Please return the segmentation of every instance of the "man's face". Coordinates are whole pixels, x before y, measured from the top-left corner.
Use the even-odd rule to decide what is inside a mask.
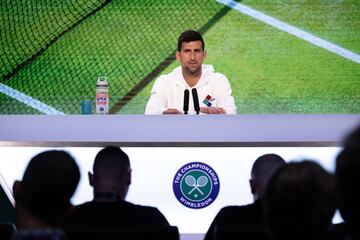
[[[182,47],[180,53],[178,50],[176,53],[176,57],[178,61],[180,61],[183,71],[185,70],[187,73],[192,74],[201,73],[201,66],[206,57],[206,53],[202,50],[202,45],[201,41],[193,41],[191,42],[184,42],[182,43]]]

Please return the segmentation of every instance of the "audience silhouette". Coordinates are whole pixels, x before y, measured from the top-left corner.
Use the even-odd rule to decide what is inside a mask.
[[[344,139],[343,148],[338,155],[336,159],[336,165],[335,176],[337,192],[337,203],[339,210],[344,222],[339,224],[334,225],[329,233],[329,239],[349,240],[360,239],[360,192],[358,184],[360,179],[360,125]]]
[[[344,138],[344,147],[337,156],[335,177],[313,160],[286,163],[278,154],[266,154],[257,158],[252,167],[249,183],[254,200],[252,204],[241,206],[225,206],[217,213],[206,234],[204,240],[217,240],[219,230],[231,226],[244,231],[256,231],[262,234],[261,239],[283,240],[287,239],[300,240],[351,240],[360,239],[360,196],[357,184],[360,177],[360,126]],[[131,183],[131,175],[132,171],[128,155],[117,146],[109,146],[100,150],[96,155],[93,166],[93,173],[88,172],[89,183],[93,190],[93,200],[74,207],[69,200],[76,190],[80,177],[79,168],[74,158],[68,152],[57,150],[44,151],[33,157],[27,166],[22,181],[14,181],[13,190],[16,206],[16,231],[13,240],[44,239],[69,239],[62,227],[68,232],[79,227],[85,229],[142,229],[142,227],[171,227],[163,214],[155,207],[137,205],[125,200]],[[338,224],[330,225],[337,204],[344,222]]]
[[[32,158],[27,166],[21,181],[15,181],[13,187],[13,192],[16,203],[16,225],[18,230],[13,239],[38,239],[57,240],[66,239],[65,233],[60,229],[67,215],[72,207],[70,200],[76,189],[80,178],[80,172],[77,164],[72,156],[65,151],[50,150],[41,153]]]
[[[308,160],[298,162],[291,162],[279,168],[270,180],[264,198],[264,217],[265,227],[269,236],[271,239],[282,240],[288,239],[301,240],[305,239],[310,240],[321,239],[329,228],[335,211],[335,186],[333,176],[329,173],[316,162]]]
[[[99,151],[95,158],[93,166],[93,173],[88,172],[89,182],[93,189],[94,197],[92,201],[84,203],[76,207],[69,219],[68,224],[70,226],[103,227],[129,226],[150,225],[159,225],[168,226],[169,224],[166,218],[157,208],[153,207],[137,205],[129,202],[125,200],[131,181],[131,171],[130,162],[127,154],[118,147],[113,146],[109,146]]]
[[[243,206],[228,206],[221,209],[214,219],[205,236],[205,240],[215,239],[216,230],[221,226],[225,226],[236,225],[237,229],[241,228],[245,231],[261,231],[262,227],[262,213],[261,200],[265,191],[268,182],[273,173],[281,166],[287,163],[279,155],[273,154],[266,154],[257,158],[254,163],[251,170],[251,178],[249,181],[252,193],[254,197],[254,203]]]

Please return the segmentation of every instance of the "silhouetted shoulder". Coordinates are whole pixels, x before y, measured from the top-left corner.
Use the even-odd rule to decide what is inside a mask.
[[[159,224],[170,225],[164,216],[157,208],[133,204],[129,202],[125,201],[120,201],[118,202],[87,202],[83,204],[76,206],[68,221],[68,225],[83,225],[106,226],[129,225]]]
[[[261,223],[261,206],[260,201],[257,201],[251,204],[240,206],[229,206],[222,208],[219,212],[217,216],[219,223],[230,224],[255,224],[257,225]]]
[[[261,206],[260,199],[251,204],[240,206],[227,206],[222,208],[215,217],[210,227],[205,236],[205,240],[209,240],[213,239],[214,235],[213,235],[216,227],[230,225],[234,226],[235,225],[240,226],[243,228],[249,227],[256,228],[260,228],[261,224]]]
[[[144,224],[150,224],[148,223],[155,224],[162,224],[169,225],[168,221],[158,208],[149,206],[138,205],[130,203],[127,204],[129,204],[132,206],[134,214],[137,213],[140,219],[141,217],[143,222],[144,220]]]

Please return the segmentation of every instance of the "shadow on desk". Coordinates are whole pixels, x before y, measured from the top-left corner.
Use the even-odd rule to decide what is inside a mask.
[[[3,240],[11,240],[13,236],[16,232],[16,228],[14,224],[12,223],[10,223],[0,222],[0,239]]]
[[[232,224],[220,224],[214,228],[214,240],[269,240],[269,239],[266,235],[261,229],[257,228],[240,225]]]
[[[67,235],[69,240],[81,240],[85,239],[90,240],[144,240],[148,239],[165,240],[179,240],[179,232],[177,226],[160,226],[154,225],[152,226],[123,227],[103,228],[89,228],[83,227],[69,228],[65,229]]]

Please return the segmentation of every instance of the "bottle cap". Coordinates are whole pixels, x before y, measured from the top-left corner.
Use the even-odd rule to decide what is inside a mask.
[[[96,86],[102,87],[106,86],[104,87],[108,86],[107,78],[103,76],[101,76],[97,78]]]

